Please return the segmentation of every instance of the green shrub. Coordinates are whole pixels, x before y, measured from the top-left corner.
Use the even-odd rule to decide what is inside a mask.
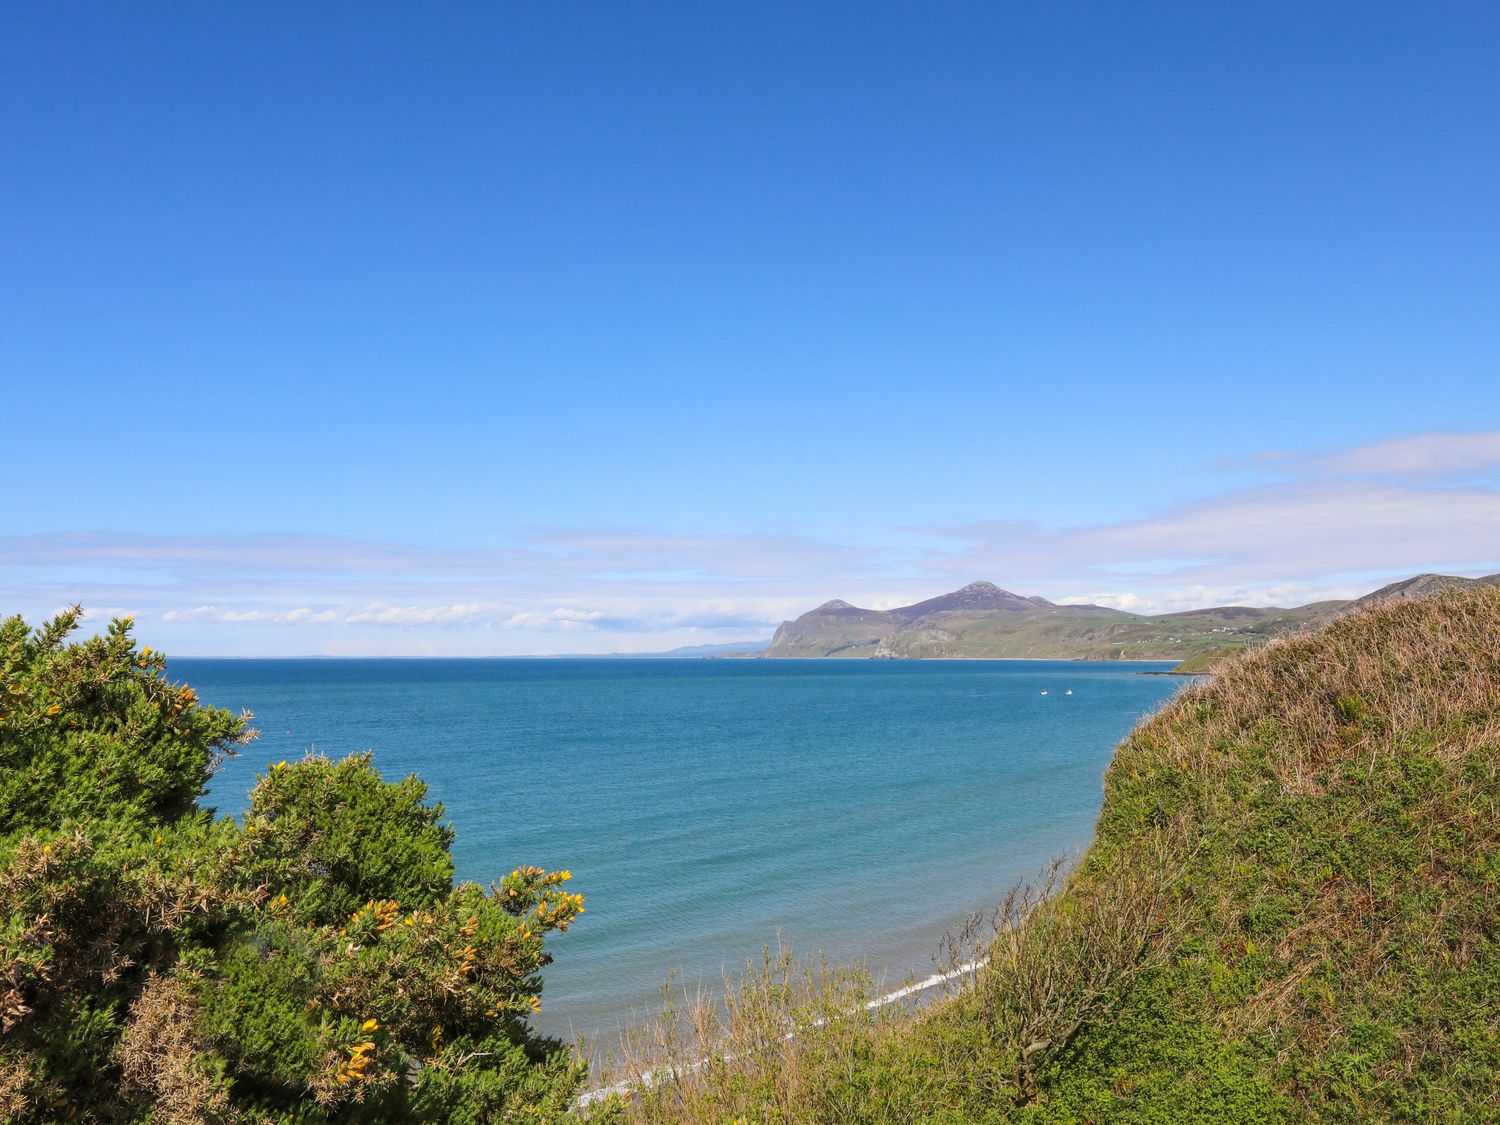
[[[365,755],[334,763],[319,757],[274,767],[257,785],[242,824],[196,807],[217,760],[251,737],[246,717],[200,706],[191,689],[167,682],[163,657],[133,645],[128,622],[114,622],[104,637],[68,644],[79,617],[75,609],[33,632],[17,617],[0,624],[0,1117],[18,1123],[63,1118],[106,1121],[219,1122],[485,1121],[518,1116],[546,1120],[564,1113],[586,1070],[560,1043],[536,1036],[528,1020],[538,1007],[547,933],[566,930],[583,901],[563,888],[569,874],[521,867],[492,886],[453,885],[452,832],[418,780],[385,783]]]
[[[122,821],[137,825],[169,823],[192,812],[217,761],[249,738],[244,718],[198,705],[192,688],[170,684],[162,674],[165,658],[147,648],[136,651],[127,621],[114,621],[105,635],[75,644],[63,643],[77,625],[81,611],[74,608],[32,633],[19,616],[0,621],[0,836],[82,822]]]
[[[293,766],[277,762],[252,790],[245,827],[255,837],[254,876],[294,900],[299,920],[330,923],[344,919],[365,902],[390,899],[412,906],[427,906],[446,894],[453,880],[452,829],[441,822],[443,806],[425,804],[426,786],[414,776],[394,784],[381,781],[368,753],[336,762],[313,755]]]

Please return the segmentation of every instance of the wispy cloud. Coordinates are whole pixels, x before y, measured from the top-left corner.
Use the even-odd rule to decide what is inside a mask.
[[[63,533],[0,536],[0,565],[52,567],[78,565],[155,570],[263,573],[294,574],[397,575],[434,572],[447,575],[477,575],[508,573],[548,562],[546,555],[534,549],[498,550],[450,550],[322,536],[292,534],[244,533],[217,535],[152,535],[111,531],[84,531]]]
[[[1500,469],[1500,431],[1463,433],[1431,433],[1397,436],[1345,450],[1328,453],[1291,452],[1262,454],[1256,459],[1261,468],[1307,476],[1330,477],[1369,477],[1414,480],[1480,474]]]
[[[1470,574],[1500,569],[1500,433],[1406,435],[1343,451],[1269,454],[1256,460],[1268,471],[1264,483],[1125,521],[1049,529],[1000,520],[892,531],[853,544],[811,534],[689,534],[625,528],[551,528],[516,532],[504,546],[450,548],[301,535],[160,536],[104,532],[0,537],[0,601],[34,617],[81,598],[93,606],[120,607],[152,622],[153,643],[179,641],[186,651],[490,653],[578,650],[580,634],[597,638],[583,647],[626,650],[766,636],[778,622],[834,595],[878,607],[900,604],[982,576],[1029,593],[1155,612],[1222,604],[1289,604],[1358,594],[1389,578],[1432,568]]]
[[[1201,585],[1173,587],[1126,593],[1108,591],[1068,594],[1055,599],[1065,604],[1096,604],[1131,612],[1150,613],[1168,613],[1200,609],[1206,606],[1297,606],[1325,600],[1349,600],[1369,592],[1370,584],[1351,583],[1330,585],[1315,583],[1282,583],[1268,586],[1240,585],[1209,586]]]
[[[736,599],[714,602],[692,599],[663,605],[651,600],[603,595],[592,608],[568,605],[528,608],[518,602],[405,605],[374,603],[348,607],[320,608],[301,606],[281,610],[236,608],[223,605],[202,605],[159,612],[159,620],[170,623],[285,626],[306,625],[357,627],[434,628],[480,628],[542,632],[551,631],[646,632],[679,628],[706,630],[764,629],[778,623],[795,605],[781,599]]]
[[[1265,590],[1297,582],[1305,590],[1324,592],[1347,586],[1347,575],[1408,573],[1436,567],[1465,571],[1500,566],[1500,491],[1473,486],[1434,488],[1378,482],[1320,481],[1268,486],[1226,495],[1119,524],[1047,530],[1004,524],[980,524],[943,529],[964,545],[934,568],[942,574],[997,573],[1015,581],[1133,592],[1173,589],[1175,601],[1192,588]]]
[[[0,566],[141,573],[275,575],[282,579],[333,574],[352,579],[420,577],[424,581],[610,576],[639,579],[735,581],[767,577],[784,579],[879,569],[886,560],[884,549],[877,544],[837,544],[805,536],[758,534],[673,534],[620,528],[588,529],[536,528],[516,532],[516,544],[505,548],[444,548],[295,534],[155,535],[102,531],[0,536]]]
[[[732,582],[763,579],[793,580],[827,575],[878,572],[891,562],[890,548],[876,544],[840,544],[803,536],[665,534],[622,529],[560,529],[535,532],[533,543],[566,551],[571,564],[595,571],[603,565],[616,575],[674,578],[709,578]]]

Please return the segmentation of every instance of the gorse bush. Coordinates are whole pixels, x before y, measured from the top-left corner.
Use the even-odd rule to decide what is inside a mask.
[[[413,776],[397,784],[383,782],[371,767],[369,754],[334,762],[315,757],[293,766],[278,762],[252,791],[245,828],[256,837],[255,872],[266,885],[275,885],[295,903],[294,912],[301,921],[340,922],[365,903],[377,900],[427,904],[447,892],[453,880],[452,829],[441,823],[442,807],[425,804],[426,786]]]
[[[63,643],[77,625],[77,611],[59,616],[31,635],[25,622],[13,616],[0,624],[0,835],[58,827],[65,822],[107,822],[134,825],[172,823],[191,813],[219,759],[248,738],[244,720],[221,710],[199,707],[192,689],[172,685],[163,677],[164,659],[147,648],[136,651],[125,622],[115,621],[106,635],[80,644]]]
[[[79,614],[73,610],[33,632],[17,617],[0,624],[0,1119],[7,1121],[308,1122],[549,1120],[565,1112],[586,1071],[560,1044],[533,1033],[547,933],[566,930],[583,902],[564,888],[569,874],[522,867],[492,886],[454,885],[450,831],[420,781],[384,782],[365,755],[334,763],[318,757],[276,765],[257,783],[244,819],[219,818],[197,805],[216,762],[250,737],[248,717],[202,706],[189,688],[169,683],[161,655],[135,647],[127,622],[115,622],[104,636],[70,644]]]

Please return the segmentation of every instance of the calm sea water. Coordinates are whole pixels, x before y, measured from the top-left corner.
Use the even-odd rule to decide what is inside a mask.
[[[546,970],[542,1027],[553,1033],[607,1034],[648,1010],[667,971],[713,983],[781,936],[802,951],[864,960],[896,984],[906,971],[929,972],[940,937],[969,911],[992,904],[1016,878],[1086,846],[1101,802],[1101,777],[1117,741],[1179,686],[1173,678],[1140,675],[1144,664],[1010,661],[927,662],[686,660],[183,660],[168,669],[214,705],[253,710],[262,736],[216,776],[209,801],[225,812],[241,812],[257,772],[313,748],[334,757],[371,748],[385,777],[420,774],[457,829],[455,853],[459,877],[487,883],[523,863],[571,868],[588,910],[569,932],[550,939],[557,962]]]

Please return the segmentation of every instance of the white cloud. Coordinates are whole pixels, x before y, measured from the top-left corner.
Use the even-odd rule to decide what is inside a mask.
[[[665,595],[652,598],[625,598],[603,595],[592,606],[536,604],[524,607],[512,602],[406,605],[376,603],[352,607],[237,608],[232,606],[208,604],[184,609],[136,610],[134,615],[173,624],[260,625],[270,627],[321,625],[399,629],[478,627],[539,633],[555,630],[618,633],[655,633],[685,630],[712,632],[737,631],[757,635],[769,632],[780,621],[806,608],[799,599],[747,597],[706,601],[692,598],[677,600]]]
[[[1135,586],[1251,585],[1260,588],[1290,581],[1306,581],[1355,572],[1408,573],[1436,566],[1471,569],[1500,565],[1500,491],[1475,487],[1423,487],[1363,481],[1318,481],[1269,486],[1221,496],[1124,523],[1048,531],[1003,524],[970,525],[946,531],[967,544],[950,558],[931,565],[934,572],[948,574],[992,573],[1017,582],[1071,582],[1113,574]],[[1141,566],[1150,560],[1167,560],[1154,574]]]
[[[1345,450],[1326,454],[1296,453],[1264,454],[1259,460],[1263,466],[1306,475],[1330,477],[1374,477],[1414,480],[1439,477],[1458,477],[1500,469],[1500,431],[1465,433],[1431,433],[1397,436]]]
[[[1481,474],[1500,465],[1500,433],[1410,435],[1335,453],[1278,455],[1263,462],[1291,470],[1289,479],[1212,497],[1134,519],[1054,530],[999,521],[890,531],[867,544],[785,534],[696,535],[624,529],[537,529],[505,548],[440,548],[300,535],[160,536],[98,532],[0,537],[0,605],[36,620],[81,598],[93,624],[129,612],[151,623],[152,643],[163,648],[181,638],[184,652],[498,653],[578,650],[582,633],[594,651],[766,637],[778,623],[834,596],[877,609],[905,604],[982,577],[1024,593],[1157,613],[1217,604],[1288,605],[1360,594],[1393,578],[1431,569],[1472,575],[1500,569],[1500,486]]]
[[[1268,586],[1187,586],[1148,592],[1103,592],[1070,594],[1054,599],[1063,604],[1093,604],[1135,613],[1154,614],[1188,611],[1211,606],[1293,607],[1328,600],[1350,600],[1370,591],[1370,585],[1327,585],[1296,583],[1284,583]]]

